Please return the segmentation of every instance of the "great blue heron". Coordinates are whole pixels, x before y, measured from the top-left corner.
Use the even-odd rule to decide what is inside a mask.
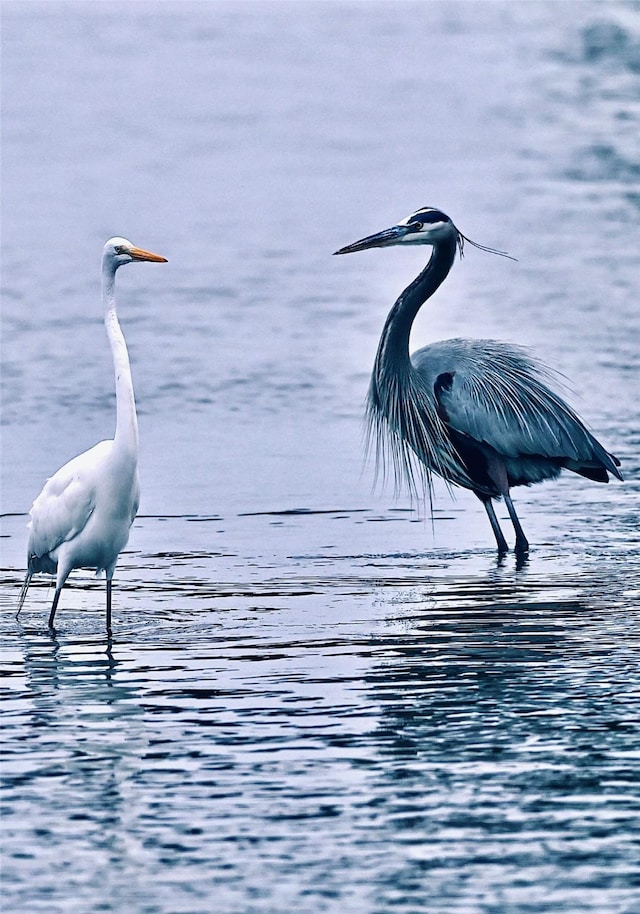
[[[116,403],[116,428],[113,440],[105,440],[69,461],[49,479],[32,505],[26,577],[19,598],[18,615],[22,607],[33,573],[40,572],[56,575],[56,587],[48,623],[52,627],[62,588],[72,568],[89,567],[106,573],[106,611],[107,633],[111,633],[111,597],[112,579],[119,554],[126,544],[139,504],[138,459],[138,426],[130,365],[126,343],[117,317],[115,299],[115,273],[122,265],[136,261],[166,262],[165,258],[133,246],[127,239],[115,237],[105,243],[102,259],[102,289],[105,325],[111,349],[115,375]]]
[[[409,355],[409,340],[412,324],[421,306],[433,294],[448,275],[458,250],[462,257],[465,241],[480,249],[507,256],[502,252],[476,244],[459,232],[449,217],[436,208],[424,207],[388,229],[341,248],[336,255],[399,244],[426,244],[434,248],[427,266],[396,300],[387,318],[378,347],[368,397],[367,414],[370,432],[383,465],[390,455],[397,480],[404,478],[415,492],[417,471],[430,492],[432,472],[450,484],[471,489],[484,504],[500,553],[509,549],[495,514],[493,500],[503,497],[515,531],[515,552],[526,553],[529,547],[510,496],[510,488],[557,477],[564,467],[597,482],[608,482],[608,472],[622,480],[617,458],[607,452],[584,425],[580,418],[548,384],[554,373],[520,347],[491,340],[454,339],[433,343]]]

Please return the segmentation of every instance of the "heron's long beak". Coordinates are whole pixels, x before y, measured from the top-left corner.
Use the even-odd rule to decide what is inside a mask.
[[[415,227],[406,225],[398,225],[362,239],[338,250],[334,254],[338,255],[356,252],[370,248],[389,246],[399,242],[406,235],[412,231],[415,231]]]
[[[129,252],[131,257],[136,261],[167,262],[167,259],[160,255],[136,247],[132,247]]]

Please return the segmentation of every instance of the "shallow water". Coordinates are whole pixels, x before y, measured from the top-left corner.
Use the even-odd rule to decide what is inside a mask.
[[[290,912],[631,914],[638,909],[640,658],[638,524],[638,307],[634,235],[638,227],[637,156],[640,27],[636,4],[22,4],[3,7],[3,402],[1,619],[4,675],[3,904],[13,912],[130,911],[139,914]],[[470,251],[415,324],[414,345],[450,335],[493,336],[529,344],[571,379],[576,406],[622,463],[627,481],[602,487],[574,477],[514,494],[533,551],[526,562],[496,559],[483,509],[470,495],[437,488],[434,514],[372,486],[373,468],[363,464],[361,415],[367,380],[386,309],[423,262],[419,252],[383,251],[332,260],[331,251],[430,203],[445,208],[470,238],[511,251],[518,264]],[[13,615],[24,564],[26,509],[49,473],[113,429],[112,378],[99,305],[97,265],[101,243],[115,232],[169,257],[169,264],[130,268],[118,275],[119,311],[131,353],[140,417],[143,502],[116,576],[113,641],[104,638],[104,582],[75,571],[62,597],[55,634],[45,628],[53,588],[46,578],[33,585],[19,621]]]

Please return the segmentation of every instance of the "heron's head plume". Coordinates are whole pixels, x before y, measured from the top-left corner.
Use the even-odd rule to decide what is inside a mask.
[[[435,246],[444,241],[453,238],[457,245],[460,255],[463,256],[465,242],[481,250],[514,259],[505,252],[481,245],[464,236],[456,227],[448,215],[438,209],[430,207],[423,207],[402,220],[394,226],[339,249],[335,254],[345,254],[376,247],[386,247],[396,245],[418,244]]]
[[[113,237],[106,242],[103,251],[103,264],[107,265],[114,271],[122,265],[136,261],[167,262],[166,258],[159,255],[134,246],[131,242],[124,238],[120,237]]]

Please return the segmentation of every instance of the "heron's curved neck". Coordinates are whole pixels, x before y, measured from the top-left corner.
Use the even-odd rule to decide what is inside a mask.
[[[127,346],[117,316],[115,298],[115,271],[111,265],[103,263],[102,278],[102,286],[105,326],[111,348],[115,377],[116,403],[116,428],[114,440],[119,447],[137,457],[138,448],[138,429],[133,385]]]
[[[388,316],[380,339],[374,373],[388,366],[393,366],[395,371],[410,371],[411,367],[409,344],[411,328],[418,311],[443,282],[450,270],[455,258],[457,246],[457,239],[453,235],[434,244],[431,257],[425,268],[403,292],[395,303]]]

